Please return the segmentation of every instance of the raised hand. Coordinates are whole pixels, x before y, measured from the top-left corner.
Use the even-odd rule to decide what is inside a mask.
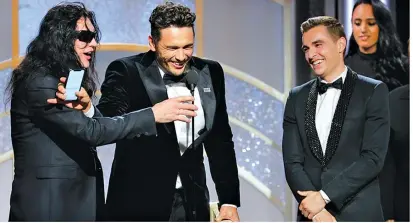
[[[184,96],[168,99],[159,103],[155,104],[152,108],[154,115],[156,123],[167,123],[172,122],[177,120],[190,123],[191,119],[189,118],[197,116],[195,111],[198,109],[195,105],[186,102],[191,102],[195,99],[191,96]]]
[[[76,109],[77,110],[81,110],[85,112],[86,112],[90,109],[91,105],[91,101],[90,97],[84,88],[82,87],[80,91],[76,92],[76,96],[78,97],[78,100],[74,101],[65,101],[66,97],[65,95],[66,91],[64,85],[66,81],[66,77],[62,77],[58,80],[61,82],[59,82],[56,94],[56,98],[46,100],[50,104],[62,104],[70,108]]]

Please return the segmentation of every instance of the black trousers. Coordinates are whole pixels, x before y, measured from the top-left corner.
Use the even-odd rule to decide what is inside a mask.
[[[188,214],[188,210],[186,206],[186,202],[184,190],[182,188],[180,189],[176,189],[174,196],[174,200],[173,202],[172,209],[169,221],[176,222],[188,221],[189,219],[187,215]]]

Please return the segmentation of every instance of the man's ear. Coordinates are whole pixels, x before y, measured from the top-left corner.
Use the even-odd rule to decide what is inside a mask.
[[[156,50],[155,46],[155,42],[152,36],[150,34],[148,37],[149,47],[151,51],[155,52]]]
[[[337,41],[337,45],[339,53],[343,53],[345,51],[347,43],[346,39],[344,37],[340,37]]]

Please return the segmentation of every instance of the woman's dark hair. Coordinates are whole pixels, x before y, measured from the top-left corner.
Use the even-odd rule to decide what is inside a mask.
[[[368,4],[372,6],[375,19],[379,29],[379,36],[377,44],[376,59],[372,65],[373,69],[376,73],[376,78],[387,84],[391,89],[407,83],[401,83],[401,80],[408,80],[408,69],[407,57],[403,54],[402,45],[396,33],[397,33],[390,12],[380,0],[357,0],[353,8],[353,13],[357,6],[361,4]],[[358,52],[359,47],[352,33],[349,43],[349,49],[347,57],[352,55]]]
[[[56,76],[58,78],[68,75],[70,69],[82,66],[74,48],[74,43],[77,38],[78,32],[76,32],[77,22],[80,18],[88,18],[91,22],[95,29],[96,35],[95,40],[99,44],[100,36],[100,31],[94,13],[86,9],[83,3],[78,2],[70,3],[64,2],[50,9],[42,20],[40,26],[38,34],[31,42],[28,46],[26,54],[23,60],[16,69],[13,70],[10,80],[6,88],[7,97],[6,102],[10,100],[15,91],[20,84],[29,78],[40,73]],[[85,74],[82,85],[90,95],[96,91],[97,87],[97,73],[95,69],[95,52],[93,52],[90,62],[89,68],[85,70]]]

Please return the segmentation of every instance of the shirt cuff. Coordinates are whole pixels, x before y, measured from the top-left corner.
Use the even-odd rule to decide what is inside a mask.
[[[322,197],[326,203],[327,204],[331,201],[329,197],[327,195],[323,190],[321,190],[319,191]]]
[[[84,115],[89,118],[92,118],[94,116],[95,110],[93,104],[91,104],[91,108],[86,112],[84,112]]]
[[[232,204],[224,204],[221,206],[227,206],[237,208],[237,206]]]

